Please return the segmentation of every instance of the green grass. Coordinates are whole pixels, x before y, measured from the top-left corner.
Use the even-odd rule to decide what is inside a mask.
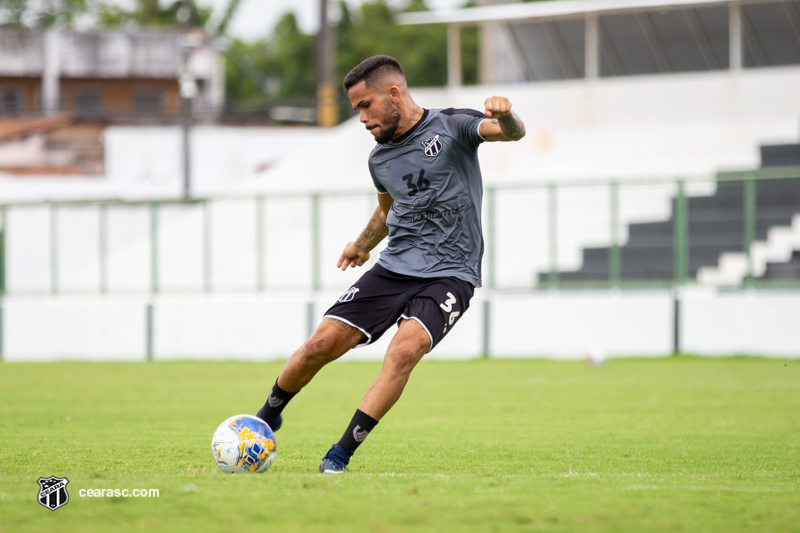
[[[344,476],[323,476],[315,472],[321,456],[339,437],[379,367],[376,363],[336,363],[326,368],[289,406],[283,430],[277,433],[278,458],[265,475],[230,476],[220,473],[210,455],[210,438],[217,424],[232,414],[257,411],[282,364],[191,362],[135,364],[92,363],[0,364],[0,531],[130,531],[411,532],[531,531],[596,532],[800,532],[800,361],[746,358],[710,359],[684,358],[612,360],[599,369],[578,362],[510,361],[423,362],[416,370],[403,398],[371,434]],[[68,476],[70,503],[52,513],[37,503],[38,477]],[[80,488],[158,488],[160,498],[80,498]]]

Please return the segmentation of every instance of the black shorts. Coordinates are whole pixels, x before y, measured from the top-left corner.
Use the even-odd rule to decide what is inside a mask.
[[[393,273],[376,264],[339,298],[337,302],[325,313],[325,317],[340,320],[364,332],[366,340],[356,346],[368,345],[378,340],[389,327],[403,319],[414,319],[424,327],[431,339],[431,350],[446,335],[469,307],[469,303],[474,293],[474,287],[469,282],[452,277],[422,278]]]

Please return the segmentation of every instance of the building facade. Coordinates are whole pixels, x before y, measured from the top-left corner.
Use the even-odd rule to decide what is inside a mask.
[[[66,112],[77,118],[109,122],[169,122],[178,119],[181,111],[182,87],[186,96],[192,98],[194,116],[201,120],[212,120],[224,102],[224,66],[211,38],[203,33],[157,32],[105,32],[83,33],[64,31],[35,32],[3,29],[0,33],[0,117],[5,118]]]

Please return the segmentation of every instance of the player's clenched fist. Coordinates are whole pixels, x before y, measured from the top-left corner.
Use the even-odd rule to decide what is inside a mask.
[[[508,98],[497,96],[493,96],[486,99],[484,104],[485,106],[485,110],[484,115],[488,118],[497,118],[509,114],[511,110],[511,103]]]

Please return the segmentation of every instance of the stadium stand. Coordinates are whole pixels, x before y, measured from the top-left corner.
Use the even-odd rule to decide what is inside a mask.
[[[742,253],[747,243],[744,226],[746,184],[742,181],[720,181],[714,194],[688,198],[688,276],[713,284],[724,284],[715,269],[725,254]],[[629,240],[620,249],[622,279],[636,280],[671,280],[675,278],[675,245],[677,198],[673,196],[670,219],[664,221],[629,224],[628,229]],[[800,222],[800,179],[755,181],[755,241],[768,241],[771,232],[778,228],[791,228]],[[600,281],[610,279],[610,247],[594,247],[583,249],[583,264],[579,270],[559,272],[557,277],[562,281]],[[776,168],[800,165],[800,144],[761,146],[762,168]],[[764,279],[800,278],[800,251],[788,250],[791,255],[786,262],[769,261],[761,268],[753,269]],[[542,283],[552,277],[551,273],[539,273],[539,279]],[[791,247],[791,234],[788,239]]]

